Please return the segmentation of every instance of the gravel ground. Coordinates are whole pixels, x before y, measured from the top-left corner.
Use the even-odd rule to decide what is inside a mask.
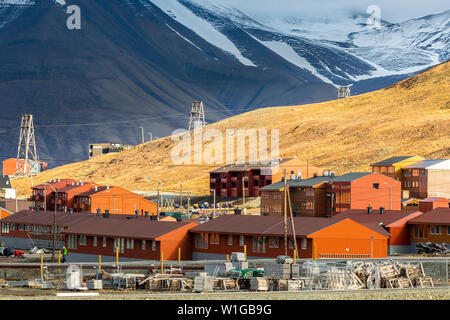
[[[29,288],[0,288],[0,300],[76,300],[80,299],[95,300],[450,300],[450,288],[414,289],[392,289],[370,290],[340,291],[312,291],[290,292],[228,292],[206,293],[170,293],[166,292],[160,293],[145,291],[144,290],[114,291],[107,290],[99,291],[100,296],[78,297],[56,297],[56,292],[69,292],[60,290],[45,290]]]

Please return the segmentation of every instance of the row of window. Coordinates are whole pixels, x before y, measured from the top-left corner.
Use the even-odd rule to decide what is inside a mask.
[[[426,231],[429,227],[429,234],[432,235],[442,235],[444,227],[440,225],[432,225],[428,227],[429,226],[423,225],[415,225],[414,230],[414,238],[418,239],[427,237],[426,232]],[[448,236],[449,234],[450,236],[450,226],[447,226],[446,231]]]
[[[118,247],[120,253],[124,253],[125,248],[129,250],[134,250],[135,245],[135,239],[113,238],[113,252],[115,253]],[[83,246],[87,245],[87,235],[68,235],[67,239],[67,243],[68,249],[77,249],[78,245]],[[136,240],[136,241],[140,241],[140,247],[142,251],[147,250],[147,242],[150,242],[151,250],[155,252],[157,248],[156,241],[144,240]],[[92,236],[92,246],[97,248],[99,239],[101,242],[101,246],[107,248],[107,237],[102,237]]]
[[[218,234],[199,233],[195,235],[195,248],[200,249],[208,249],[208,244],[220,245],[220,235]],[[266,243],[267,237],[263,236],[257,236],[252,238],[252,252],[261,253],[266,253]],[[279,237],[268,237],[268,248],[279,248]],[[307,247],[307,239],[302,237],[301,242],[301,249],[306,251]],[[232,246],[234,235],[227,235],[227,245]],[[289,249],[294,249],[295,247],[294,242],[292,238],[289,238],[288,245]],[[243,247],[245,242],[244,241],[244,236],[240,234],[239,238],[239,246]]]
[[[426,176],[426,170],[424,169],[403,169],[403,173],[404,177],[417,176]]]
[[[15,231],[17,226],[17,230],[20,231],[39,233],[48,233],[52,234],[53,230],[52,226],[37,225],[19,224],[4,222],[2,222],[1,227],[2,233],[5,234],[9,233],[11,231]],[[64,227],[60,226],[59,225],[56,229],[56,233],[60,233],[64,231]]]
[[[426,187],[426,181],[404,181],[404,188],[408,188],[413,187],[418,188],[420,184],[420,187]]]

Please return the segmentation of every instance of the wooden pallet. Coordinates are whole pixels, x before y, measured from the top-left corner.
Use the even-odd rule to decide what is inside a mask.
[[[268,291],[269,289],[269,282],[267,278],[261,277],[252,277],[250,281],[250,290],[253,291]]]

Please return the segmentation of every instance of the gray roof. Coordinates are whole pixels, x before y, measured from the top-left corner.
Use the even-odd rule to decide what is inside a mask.
[[[353,172],[339,176],[335,176],[332,178],[329,176],[321,176],[303,180],[287,180],[287,184],[291,187],[311,187],[320,183],[327,182],[346,182],[355,180],[373,173],[371,172]],[[280,181],[263,187],[259,190],[266,191],[274,191],[279,190],[284,187],[284,182]]]
[[[3,188],[7,189],[12,188],[11,185],[10,180],[8,175],[0,175],[0,188],[3,189]]]
[[[429,159],[427,160],[419,161],[419,162],[403,167],[406,168],[426,168],[430,166],[434,165],[441,162],[449,160],[450,159]]]
[[[411,158],[414,156],[398,156],[394,157],[391,157],[375,163],[370,166],[381,166],[392,165],[401,161],[403,161],[409,158]]]

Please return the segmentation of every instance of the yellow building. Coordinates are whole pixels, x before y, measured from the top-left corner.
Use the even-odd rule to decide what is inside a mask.
[[[395,157],[391,157],[371,165],[372,169],[372,172],[377,172],[398,180],[403,181],[403,174],[401,169],[407,166],[424,160],[424,158],[420,156],[397,156]]]

